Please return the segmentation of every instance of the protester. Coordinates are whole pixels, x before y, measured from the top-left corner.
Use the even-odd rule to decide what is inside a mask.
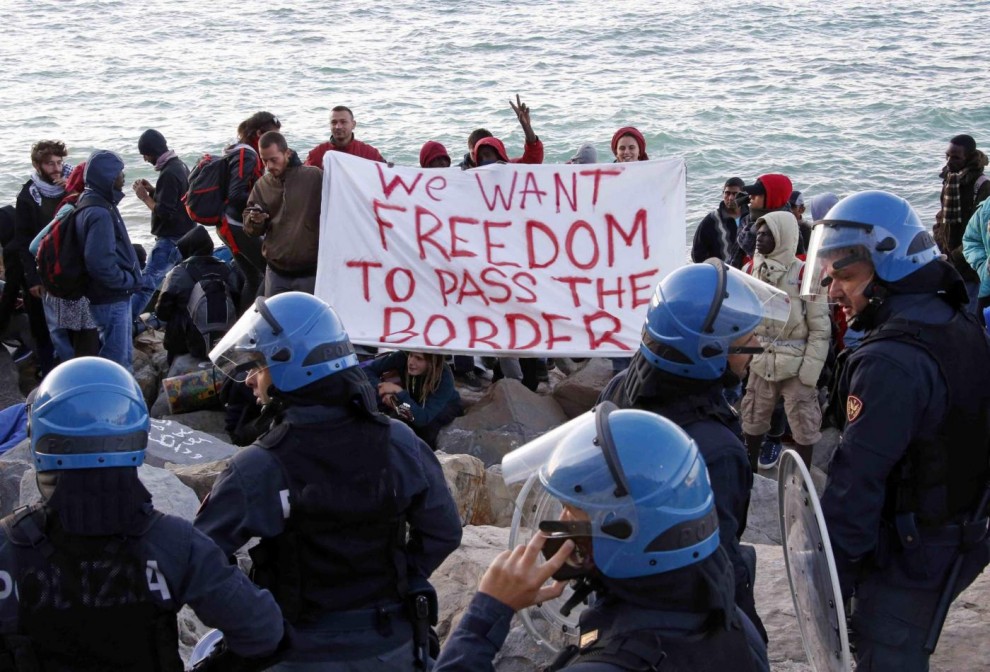
[[[980,284],[978,295],[977,318],[982,324],[986,324],[984,310],[990,306],[990,269],[987,264],[990,260],[990,199],[986,199],[979,206],[970,219],[965,230],[962,242],[964,257],[967,262],[980,278]]]
[[[614,133],[611,142],[611,149],[617,163],[649,160],[646,150],[646,141],[644,136],[637,128],[629,126],[621,128]]]
[[[852,598],[851,631],[858,669],[927,671],[935,618],[938,603],[954,599],[980,574],[990,559],[985,510],[990,450],[990,338],[966,312],[967,293],[958,272],[941,258],[931,236],[907,201],[884,191],[865,191],[843,198],[815,228],[801,292],[808,300],[838,302],[854,328],[865,330],[865,338],[844,360],[838,373],[836,404],[843,434],[831,463],[821,506],[831,543],[843,600]]]
[[[800,299],[799,292],[804,263],[795,257],[798,240],[797,222],[789,212],[770,212],[756,220],[756,252],[751,272],[754,277],[782,290],[792,297],[787,325],[780,334],[768,334],[763,326],[757,328],[756,333],[766,347],[764,352],[754,356],[741,407],[742,425],[752,468],[770,469],[776,465],[781,449],[781,443],[773,441],[764,442],[776,404],[782,396],[786,415],[795,443],[795,449],[810,468],[812,461],[812,449],[821,437],[821,411],[818,399],[817,384],[827,356],[831,329],[827,306],[820,303],[806,303]]]
[[[509,160],[503,147],[502,154],[507,156],[504,161],[513,163],[532,164],[543,164],[544,150],[542,143],[532,128],[530,110],[528,106],[522,102],[517,93],[517,100],[515,104],[510,100],[509,104],[515,114],[524,133],[525,141],[523,156]],[[481,164],[477,160],[476,151],[477,144],[481,139],[494,137],[492,133],[484,128],[478,128],[470,133],[467,140],[468,151],[459,165],[464,170],[476,167]]]
[[[23,274],[17,277],[4,271],[4,280],[0,287],[0,337],[4,344],[17,344],[11,358],[17,363],[26,360],[34,354],[34,341],[27,316],[22,312],[23,302],[21,291],[23,280]],[[15,208],[11,205],[0,206],[0,243],[4,269],[17,269],[22,266],[16,247],[13,243],[15,234]]]
[[[380,403],[391,415],[410,424],[416,434],[435,450],[437,437],[441,429],[463,413],[460,397],[454,385],[454,378],[442,354],[399,351],[395,351],[372,361],[364,370],[372,384],[376,385]]]
[[[446,168],[451,166],[451,159],[444,145],[436,141],[426,141],[422,147],[419,154],[420,167],[425,168]]]
[[[694,235],[691,253],[692,262],[699,263],[711,258],[717,258],[736,268],[742,268],[744,255],[737,244],[737,230],[741,220],[748,214],[748,207],[738,204],[736,198],[746,184],[738,177],[731,177],[724,183],[721,200],[717,208],[708,213],[699,224]]]
[[[243,228],[242,215],[254,185],[263,173],[258,144],[261,136],[269,131],[278,131],[281,127],[281,121],[270,112],[259,111],[240,123],[237,130],[238,141],[224,148],[224,156],[229,166],[227,189],[227,203],[217,232],[231,251],[245,281],[238,313],[242,313],[249,308],[258,294],[266,271],[266,264],[260,239],[246,235]]]
[[[128,371],[132,370],[133,349],[130,295],[141,286],[142,276],[138,259],[117,205],[123,199],[124,163],[119,156],[107,150],[96,150],[89,156],[84,174],[85,190],[75,205],[79,211],[75,218],[75,224],[80,240],[84,241],[84,261],[89,280],[85,294],[90,302],[90,312],[99,331],[101,342],[99,356],[118,363]]]
[[[654,412],[678,424],[698,445],[712,485],[721,544],[731,562],[735,580],[735,603],[752,622],[765,642],[768,637],[756,610],[754,592],[756,555],[754,548],[740,544],[746,526],[753,476],[735,410],[729,407],[722,389],[738,385],[754,352],[763,352],[753,332],[757,328],[782,330],[790,313],[785,293],[724,264],[721,260],[712,259],[707,262],[676,269],[657,285],[643,328],[643,339],[627,370],[616,375],[604,389],[598,402],[610,401],[622,408],[634,408]]]
[[[565,164],[593,164],[598,162],[597,151],[593,144],[589,143],[585,143],[580,146],[576,152]]]
[[[39,370],[43,376],[54,366],[54,350],[47,327],[42,300],[44,290],[34,257],[29,250],[29,244],[45,225],[53,219],[60,204],[65,195],[65,183],[72,167],[63,161],[68,153],[63,141],[43,140],[32,145],[31,158],[34,171],[17,196],[16,203],[15,235],[13,243],[20,262],[6,268],[7,281],[13,280],[16,289],[24,288],[24,309],[28,316],[32,335],[35,342],[35,353]]]
[[[133,184],[135,195],[151,210],[151,233],[156,239],[144,267],[141,288],[131,296],[132,319],[136,320],[145,310],[152,296],[170,269],[182,259],[176,244],[178,240],[195,226],[183,205],[183,198],[188,190],[189,169],[173,150],[169,149],[165,137],[156,129],[148,129],[141,134],[138,143],[138,150],[146,162],[153,165],[159,176],[154,187],[145,179],[136,180]]]
[[[425,666],[429,619],[424,602],[435,602],[435,594],[427,579],[461,541],[461,521],[436,456],[403,422],[391,421],[377,411],[375,391],[360,368],[350,340],[334,310],[315,297],[298,291],[258,300],[255,308],[244,315],[210,354],[215,365],[226,375],[244,378],[260,401],[276,398],[284,404],[271,431],[234,456],[198,512],[194,525],[213,539],[229,557],[253,537],[262,539],[251,551],[254,581],[271,591],[298,635],[282,670],[337,669],[329,663],[346,661],[346,670],[409,671],[418,657]],[[414,626],[413,617],[415,603],[424,607]]]
[[[203,226],[197,226],[178,241],[178,248],[183,260],[170,271],[163,282],[155,308],[155,318],[165,323],[164,345],[170,363],[179,355],[188,353],[198,359],[205,360],[209,352],[233,324],[243,282],[242,277],[222,261],[213,256],[214,244],[208,232]]]
[[[806,209],[802,192],[794,190],[791,194],[788,200],[788,205],[790,211],[797,221],[799,228],[799,237],[797,254],[803,258],[807,254],[811,231],[811,223],[807,222],[803,219],[803,215]]]
[[[765,645],[747,617],[734,604],[730,563],[719,545],[717,520],[707,473],[695,443],[673,423],[655,414],[637,410],[618,410],[610,403],[599,404],[594,417],[582,416],[545,459],[531,458],[541,486],[563,507],[558,520],[542,520],[530,543],[500,553],[485,572],[478,590],[438,658],[434,672],[478,672],[494,670],[492,662],[507,637],[514,612],[559,597],[569,579],[575,587],[571,602],[584,597],[590,605],[579,614],[579,646],[567,647],[549,669],[602,670],[769,670]],[[548,561],[540,563],[541,551]]]
[[[752,258],[755,253],[756,236],[754,228],[756,220],[773,211],[790,211],[789,204],[789,197],[793,190],[791,181],[786,175],[769,173],[762,175],[752,184],[743,187],[744,194],[739,194],[740,206],[749,206],[749,213],[741,219],[737,232],[737,243],[747,257]]]
[[[100,348],[99,332],[90,312],[90,302],[85,296],[75,299],[64,299],[46,292],[43,297],[46,320],[58,360],[63,363],[74,357],[98,355]],[[75,209],[75,205],[84,189],[84,171],[87,164],[83,162],[74,167],[65,184],[66,193],[52,222],[43,229],[28,246],[32,256],[36,256],[42,239],[54,224],[56,220],[65,220]]]
[[[323,175],[321,170],[302,165],[295,151],[290,149],[284,136],[275,130],[262,135],[259,141],[261,158],[268,172],[254,185],[243,214],[244,232],[250,236],[264,236],[262,251],[267,264],[263,295],[270,297],[285,291],[302,291],[312,294],[315,288],[316,267],[318,254]]]
[[[351,110],[344,106],[337,106],[332,109],[330,118],[331,134],[331,140],[318,145],[309,152],[305,165],[319,168],[322,172],[324,156],[329,151],[339,151],[369,160],[385,163],[385,160],[377,149],[369,144],[356,140],[354,134],[357,123]]]
[[[966,226],[977,206],[990,196],[990,179],[984,173],[989,161],[985,153],[977,149],[975,140],[970,135],[957,135],[951,139],[945,154],[946,163],[939,175],[942,179],[941,208],[936,215],[936,224],[932,232],[940,251],[945,254],[964,280],[970,300],[969,309],[976,312],[980,283],[978,275],[965,260],[962,248],[962,239]]]
[[[181,670],[176,613],[187,602],[205,625],[223,630],[230,664],[239,656],[267,657],[289,638],[277,605],[268,591],[258,589],[233,565],[228,564],[217,546],[185,520],[154,510],[151,496],[138,477],[148,439],[149,418],[142,392],[131,375],[115,363],[85,356],[60,365],[42,383],[29,400],[29,437],[42,503],[18,509],[4,519],[0,533],[0,573],[17,598],[0,600],[0,633],[3,637],[5,670]]]

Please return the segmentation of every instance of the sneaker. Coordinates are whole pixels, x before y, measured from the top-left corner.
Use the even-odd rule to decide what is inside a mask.
[[[778,438],[767,437],[762,445],[758,463],[760,469],[768,470],[774,468],[778,463],[782,449],[782,441]]]

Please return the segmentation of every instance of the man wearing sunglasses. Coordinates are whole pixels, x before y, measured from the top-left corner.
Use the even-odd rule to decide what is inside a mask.
[[[987,539],[988,459],[990,452],[990,339],[965,309],[968,297],[961,276],[940,254],[931,235],[906,200],[883,191],[865,191],[840,200],[814,229],[800,294],[809,300],[838,304],[852,327],[866,333],[859,346],[840,355],[834,398],[842,438],[831,463],[821,506],[829,533],[843,598],[852,600],[850,641],[856,646],[857,669],[910,671],[927,670],[950,602],[989,564],[990,544]]]
[[[736,268],[742,268],[744,257],[736,241],[738,226],[749,211],[748,205],[740,205],[736,198],[746,184],[740,177],[731,177],[725,182],[722,192],[722,198],[717,208],[708,213],[699,224],[694,236],[691,253],[692,262],[699,263],[711,258],[717,258]]]

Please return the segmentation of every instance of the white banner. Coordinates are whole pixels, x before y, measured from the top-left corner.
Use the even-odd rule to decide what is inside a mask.
[[[472,170],[395,167],[329,151],[324,160],[323,204],[316,294],[337,309],[353,343],[408,349],[489,354],[505,353],[578,356],[631,354],[640,342],[642,326],[655,284],[669,272],[685,263],[685,164],[681,158],[621,164],[563,165],[496,164]]]

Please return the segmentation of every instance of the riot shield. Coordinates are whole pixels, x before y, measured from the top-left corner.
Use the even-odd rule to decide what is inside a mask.
[[[539,645],[552,653],[556,653],[568,645],[578,643],[578,617],[586,605],[580,604],[572,610],[568,616],[564,616],[560,610],[573,593],[569,585],[560,597],[520,611],[519,615],[526,629]],[[544,489],[537,474],[533,473],[524,484],[517,498],[509,539],[509,549],[521,544],[526,544],[538,530],[540,520],[558,520],[562,510],[561,504]]]
[[[794,450],[787,450],[781,455],[778,476],[778,490],[780,519],[784,556],[797,618],[809,663],[816,672],[849,672],[851,663],[845,614],[837,573],[828,535],[815,486],[801,457]]]

